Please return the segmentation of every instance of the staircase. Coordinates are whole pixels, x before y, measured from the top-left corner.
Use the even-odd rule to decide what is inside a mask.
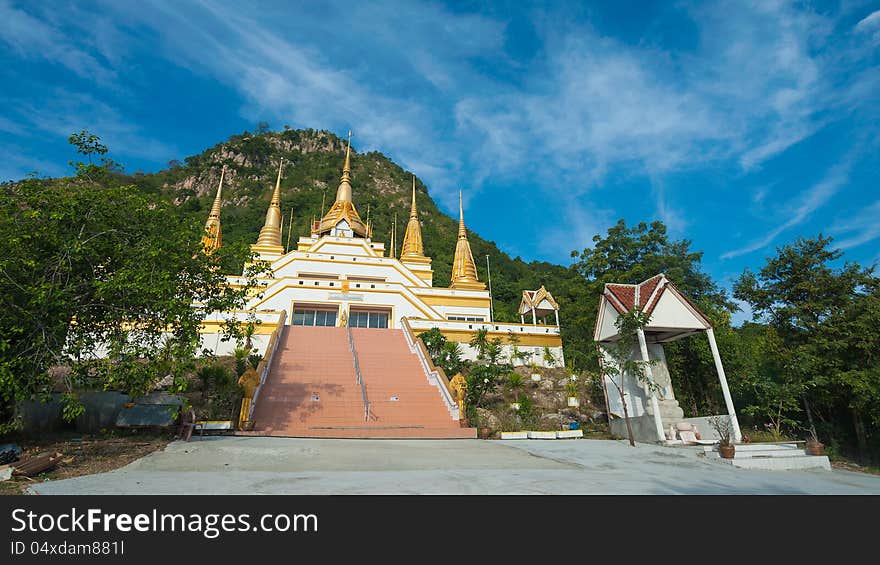
[[[416,355],[411,353],[401,330],[350,328],[354,350],[349,349],[348,328],[288,326],[282,336],[270,372],[258,398],[253,417],[255,434],[294,437],[378,438],[475,438],[476,429],[462,428],[457,420],[453,420],[438,390],[430,384]],[[355,357],[363,382],[363,393],[355,368]],[[365,398],[368,411],[365,417]]]
[[[730,464],[736,467],[751,469],[776,470],[815,469],[831,470],[830,462],[827,456],[816,456],[807,454],[801,442],[784,442],[782,443],[762,443],[740,444],[735,445],[734,459],[721,459],[717,446],[704,447],[704,453],[706,457]]]

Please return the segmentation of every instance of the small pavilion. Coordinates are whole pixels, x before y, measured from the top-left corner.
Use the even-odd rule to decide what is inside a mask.
[[[531,313],[531,316],[533,325],[537,325],[539,318],[546,325],[546,318],[552,313],[555,317],[555,325],[559,327],[559,315],[558,317],[559,305],[543,285],[537,290],[524,290],[522,294],[522,299],[519,308],[519,313],[521,317],[521,323],[525,324],[525,315]]]
[[[684,418],[673,391],[663,344],[701,332],[706,333],[721,387],[735,442],[741,442],[741,433],[710,320],[662,273],[637,284],[606,284],[600,302],[594,336],[600,351],[600,364],[615,363],[606,348],[620,337],[615,323],[619,316],[637,308],[649,315],[649,320],[644,329],[638,329],[638,344],[634,345],[631,359],[648,360],[653,361],[646,366],[646,377],[658,386],[652,387],[633,378],[624,378],[624,396],[636,440],[644,442],[665,442],[669,437],[667,430],[684,421],[691,422],[704,437],[712,437],[716,435],[707,422],[709,417]],[[622,436],[626,435],[623,407],[617,390],[607,375],[603,382],[611,432]]]

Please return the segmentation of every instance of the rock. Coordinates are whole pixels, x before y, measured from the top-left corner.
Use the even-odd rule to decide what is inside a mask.
[[[548,413],[543,416],[543,419],[550,423],[557,428],[561,428],[563,427],[567,429],[569,424],[572,420],[571,418],[563,414],[557,413]]]
[[[487,427],[491,430],[498,430],[500,427],[500,421],[497,416],[487,409],[481,408],[477,408],[476,412],[478,417],[480,427]]]
[[[173,375],[169,374],[157,382],[154,386],[154,390],[165,390],[172,386],[174,381]]]

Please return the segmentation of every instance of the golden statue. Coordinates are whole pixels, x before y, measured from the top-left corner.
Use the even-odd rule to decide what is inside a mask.
[[[467,391],[467,383],[465,377],[459,372],[450,380],[450,387],[455,394],[459,409],[459,415],[460,419],[464,419],[465,411],[465,399]]]
[[[243,395],[240,412],[238,427],[244,430],[252,428],[252,423],[249,419],[250,410],[255,393],[260,384],[260,378],[257,372],[253,367],[249,367],[241,376],[238,381],[239,386],[243,389]]]

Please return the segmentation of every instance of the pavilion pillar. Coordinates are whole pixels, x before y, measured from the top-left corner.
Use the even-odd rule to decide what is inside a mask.
[[[521,324],[525,325],[524,324],[524,316],[525,315],[521,314]]]
[[[559,319],[558,310],[554,310],[555,318],[556,322],[556,326],[559,327]]]
[[[738,443],[742,440],[742,436],[726,377],[714,335],[713,329],[711,327],[706,330],[711,351],[722,390],[723,395],[727,410],[733,430],[734,443]]]
[[[647,389],[652,409],[655,426],[659,442],[663,442],[667,439],[663,427],[659,404],[656,394],[652,386],[648,386]],[[637,331],[641,356],[645,364],[646,373],[649,380],[649,385],[654,383],[653,373],[649,357],[644,331],[640,327]]]
[[[537,325],[536,314],[536,312],[534,308],[532,308],[532,311],[533,325]]]

